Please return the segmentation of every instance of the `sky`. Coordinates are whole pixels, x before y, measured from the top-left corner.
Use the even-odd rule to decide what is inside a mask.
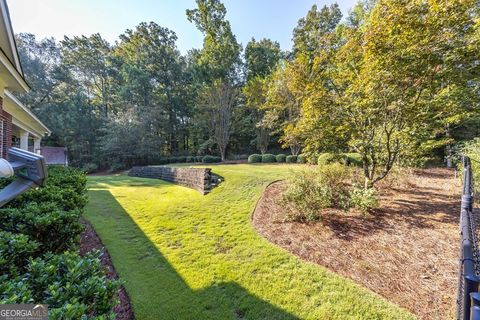
[[[181,52],[185,53],[192,48],[202,48],[202,34],[186,19],[185,10],[195,8],[195,0],[7,0],[9,7],[14,33],[25,32],[36,34],[37,38],[53,37],[60,41],[65,36],[88,35],[99,33],[107,40],[113,44],[126,29],[132,29],[141,22],[148,22],[153,21],[174,31],[178,38],[177,45]],[[227,18],[231,24],[233,33],[244,46],[253,37],[258,40],[262,38],[269,38],[279,42],[282,49],[287,50],[291,49],[292,30],[296,25],[298,20],[305,15],[312,5],[316,4],[320,7],[326,4],[331,4],[335,0],[223,0],[227,10]],[[356,0],[338,0],[342,12],[346,15],[351,7],[355,4]]]

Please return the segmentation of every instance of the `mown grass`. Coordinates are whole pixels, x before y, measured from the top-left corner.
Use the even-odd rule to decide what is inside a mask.
[[[212,165],[213,171],[226,180],[210,194],[203,196],[196,191],[157,180],[126,177],[122,175],[89,177],[90,200],[87,208],[86,217],[93,225],[111,254],[115,266],[130,296],[137,319],[395,319],[412,319],[412,315],[364,288],[317,265],[305,262],[259,236],[251,224],[251,213],[262,191],[269,182],[287,177],[294,166],[282,165]]]

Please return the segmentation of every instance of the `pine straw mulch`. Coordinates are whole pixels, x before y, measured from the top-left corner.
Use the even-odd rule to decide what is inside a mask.
[[[380,208],[372,214],[366,216],[354,211],[328,210],[324,212],[324,221],[313,223],[284,222],[287,212],[277,202],[286,186],[286,182],[275,182],[267,188],[258,203],[252,218],[255,228],[270,241],[290,251],[305,260],[317,263],[353,280],[412,312],[422,319],[439,319],[454,318],[459,246],[459,234],[460,182],[454,175],[454,171],[442,168],[413,170],[403,182],[379,185]]]
[[[93,250],[99,250],[103,253],[100,258],[102,266],[106,267],[106,276],[110,279],[118,279],[118,275],[115,269],[110,256],[107,250],[104,246],[101,240],[89,222],[83,219],[81,220],[85,227],[85,231],[81,234],[80,245],[80,255],[84,255]],[[129,297],[123,285],[122,285],[118,291],[118,295],[119,303],[114,307],[115,319],[118,320],[134,320],[135,318]]]

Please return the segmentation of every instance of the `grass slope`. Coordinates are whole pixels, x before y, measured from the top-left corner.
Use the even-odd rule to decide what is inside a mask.
[[[256,201],[269,182],[286,177],[292,167],[285,165],[218,165],[212,167],[214,172],[224,177],[225,181],[210,194],[203,196],[196,191],[157,180],[136,178],[124,176],[89,176],[90,199],[85,217],[91,222],[111,254],[115,266],[131,298],[135,314],[138,320],[149,319],[412,319],[410,314],[360,286],[321,267],[302,261],[284,250],[273,245],[256,233],[251,224],[251,215]]]

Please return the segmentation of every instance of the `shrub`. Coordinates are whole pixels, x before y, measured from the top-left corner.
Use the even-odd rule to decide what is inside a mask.
[[[87,172],[85,173],[90,173],[94,172],[98,170],[98,165],[94,163],[87,163],[82,166],[82,171]]]
[[[289,163],[297,163],[297,156],[293,155],[289,155],[287,156],[286,157],[286,162]]]
[[[125,165],[121,163],[114,163],[110,165],[110,170],[108,171],[113,172],[117,172],[125,169]]]
[[[362,166],[363,163],[361,155],[358,153],[346,153],[344,154],[343,154],[346,160],[346,163],[347,165]]]
[[[358,209],[362,212],[365,213],[369,212],[378,207],[378,201],[375,195],[373,188],[364,189],[366,188],[354,188],[351,194],[351,202],[352,206]]]
[[[298,155],[297,158],[297,163],[305,164],[307,161],[306,162],[306,157],[303,155]]]
[[[326,165],[334,163],[345,163],[344,158],[345,160],[345,156],[341,154],[335,153],[323,153],[319,155],[317,162],[318,165]]]
[[[47,186],[53,186],[72,189],[79,193],[86,194],[86,187],[87,179],[85,175],[82,171],[75,168],[70,167],[52,166],[54,167],[48,166],[48,175]]]
[[[176,157],[169,157],[168,160],[169,163],[178,163],[178,158]]]
[[[316,169],[307,169],[294,175],[289,181],[288,186],[282,197],[283,202],[290,205],[290,212],[286,219],[294,221],[311,221],[321,218],[320,211],[325,208],[334,207],[336,208],[347,209],[350,203],[349,199],[348,184],[353,171],[349,168],[336,163],[331,165],[323,166]]]
[[[263,154],[261,157],[261,162],[264,163],[272,163],[276,162],[276,157],[272,154]]]
[[[177,158],[177,162],[181,163],[185,163],[186,161],[186,156],[178,156]]]
[[[203,163],[216,163],[221,162],[221,158],[217,156],[215,156],[207,155],[203,157],[202,160]]]
[[[286,161],[286,155],[284,154],[279,154],[274,158],[276,158],[276,162],[281,163],[287,162]]]
[[[0,277],[0,304],[7,304],[30,303],[34,303],[33,299],[32,294],[26,283],[21,279],[13,278],[6,274],[1,276]]]
[[[62,209],[67,211],[82,208],[87,204],[87,195],[79,193],[73,189],[50,186],[48,186],[27,192],[10,202],[6,207],[20,207],[25,206],[32,202],[39,203],[52,203]]]
[[[262,160],[262,155],[257,154],[253,154],[248,157],[248,163],[260,163]]]
[[[40,245],[36,242],[31,240],[27,235],[19,234],[14,234],[10,232],[0,231],[0,274],[6,274],[10,276],[17,276],[24,271],[24,268],[27,264],[28,258],[36,255]]]
[[[66,211],[62,210],[54,203],[49,202],[39,203],[31,202],[21,208],[10,208],[0,209],[0,229],[15,233],[21,233],[27,235],[33,240],[37,241],[41,246],[42,251],[48,251],[56,253],[76,248],[80,235],[83,230],[83,226],[79,221],[81,214],[81,209],[75,209]]]
[[[86,319],[94,316],[108,318],[113,317],[112,309],[117,303],[115,296],[119,286],[119,281],[106,279],[99,260],[100,252],[92,253],[82,257],[75,253],[67,252],[59,255],[48,254],[43,258],[37,258],[29,262],[26,273],[21,279],[17,278],[14,283],[2,283],[0,287],[9,293],[0,295],[0,303],[18,303],[26,301],[39,301],[49,305],[50,318],[63,319]]]
[[[196,162],[202,162],[203,156],[196,156],[195,159],[196,157]]]
[[[195,162],[195,157],[189,156],[186,157],[186,162],[189,163]]]
[[[471,164],[473,175],[473,180],[475,184],[476,192],[475,196],[477,200],[480,199],[480,192],[477,191],[480,189],[480,138],[475,138],[475,139],[466,144],[464,148],[464,153],[470,157],[472,161],[471,160]]]

